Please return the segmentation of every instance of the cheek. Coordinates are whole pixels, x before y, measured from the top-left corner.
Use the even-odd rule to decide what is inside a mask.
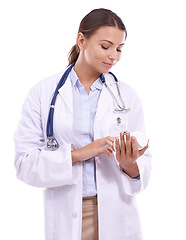
[[[107,55],[106,51],[104,50],[100,47],[95,47],[90,49],[89,50],[89,55],[92,59],[96,60],[100,60],[104,59]]]
[[[99,49],[98,53],[98,57],[101,59],[103,59],[107,57],[108,57],[108,52],[106,50],[100,49]]]
[[[118,62],[121,58],[121,55],[123,54],[119,53],[118,56],[117,60]]]

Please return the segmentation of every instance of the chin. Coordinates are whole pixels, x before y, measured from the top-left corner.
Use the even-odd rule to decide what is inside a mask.
[[[103,64],[98,65],[100,64],[97,64],[98,67],[94,68],[95,71],[101,74],[102,73],[108,73],[110,71],[112,67],[109,68],[102,65]]]
[[[103,73],[107,73],[112,69],[105,69],[101,72]]]
[[[99,72],[102,73],[108,73],[111,69],[112,68],[107,68],[103,67],[99,69]]]

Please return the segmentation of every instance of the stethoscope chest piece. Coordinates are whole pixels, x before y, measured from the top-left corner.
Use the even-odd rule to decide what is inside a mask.
[[[52,151],[56,151],[54,150],[58,149],[59,145],[57,141],[54,137],[48,137],[47,140],[47,149]]]

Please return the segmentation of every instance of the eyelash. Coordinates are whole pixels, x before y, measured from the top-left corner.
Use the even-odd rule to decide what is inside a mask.
[[[110,47],[105,47],[101,45],[101,46],[104,50],[108,50],[109,48]],[[117,50],[118,52],[122,52],[122,50],[118,49]]]
[[[101,47],[105,50],[109,49],[107,48],[109,47],[105,47],[101,45]]]

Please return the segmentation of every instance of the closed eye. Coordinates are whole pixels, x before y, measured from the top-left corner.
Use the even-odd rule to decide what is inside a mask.
[[[117,52],[122,52],[122,50],[121,49],[117,49]]]
[[[109,48],[110,47],[106,47],[102,45],[101,46],[104,50],[108,50]],[[117,52],[121,52],[123,51],[119,48],[117,48],[116,50]]]
[[[102,48],[106,50],[110,47],[106,47],[102,45],[101,46]]]

